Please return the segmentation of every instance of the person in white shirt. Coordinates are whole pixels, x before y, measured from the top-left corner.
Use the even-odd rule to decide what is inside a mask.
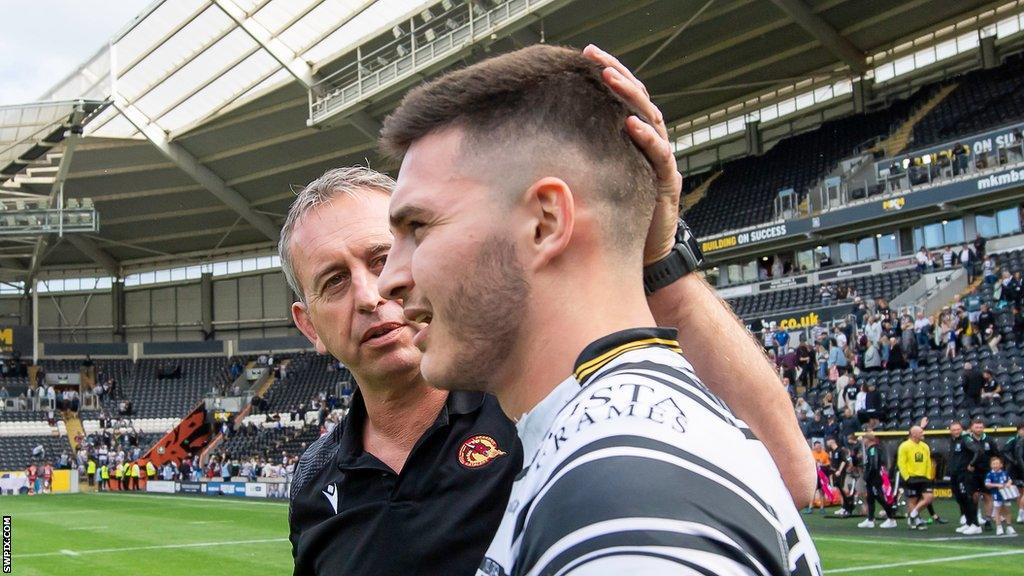
[[[870,343],[877,345],[882,335],[882,326],[878,319],[875,315],[869,315],[867,322],[864,328],[864,333]]]
[[[922,246],[915,256],[917,264],[918,271],[922,273],[926,272],[930,265],[931,261],[931,257],[926,248]]]

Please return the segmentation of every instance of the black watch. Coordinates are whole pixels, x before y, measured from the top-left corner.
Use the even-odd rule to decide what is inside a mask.
[[[648,296],[660,289],[673,283],[684,276],[699,269],[703,263],[703,255],[697,240],[684,220],[680,218],[678,222],[674,246],[667,256],[643,269],[643,280],[645,292]]]

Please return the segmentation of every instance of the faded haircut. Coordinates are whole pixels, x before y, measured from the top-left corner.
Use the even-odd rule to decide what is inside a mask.
[[[381,192],[390,195],[394,191],[395,181],[387,175],[362,166],[329,169],[320,177],[306,185],[297,195],[290,207],[281,232],[278,248],[282,270],[289,286],[304,304],[305,296],[300,282],[296,277],[291,257],[290,246],[291,238],[296,226],[306,215],[339,196],[353,194],[368,190]]]
[[[547,45],[535,45],[486,60],[446,74],[409,92],[395,111],[384,122],[380,142],[382,152],[399,162],[415,142],[433,133],[455,127],[463,136],[460,153],[464,159],[472,156],[483,169],[499,163],[512,153],[517,174],[530,173],[531,161],[539,176],[559,176],[572,184],[577,174],[592,188],[591,199],[602,205],[601,220],[610,240],[631,250],[641,246],[653,211],[656,190],[654,169],[627,132],[625,119],[634,112],[602,81],[602,67],[574,49]]]

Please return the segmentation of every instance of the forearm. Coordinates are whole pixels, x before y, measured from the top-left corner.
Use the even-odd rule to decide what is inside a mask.
[[[675,283],[656,292],[647,299],[658,325],[678,327],[680,344],[684,354],[693,366],[699,378],[742,419],[765,445],[776,464],[797,506],[804,507],[811,500],[816,484],[814,463],[810,451],[797,423],[792,404],[775,371],[763,352],[731,310],[698,274],[690,274]]]

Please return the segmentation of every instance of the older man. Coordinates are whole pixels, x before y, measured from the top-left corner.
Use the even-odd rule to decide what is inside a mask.
[[[674,329],[656,328],[647,295],[671,286],[695,268],[684,224],[671,250],[644,250],[658,192],[651,166],[628,136],[648,128],[602,83],[602,69],[570,49],[537,45],[454,72],[412,91],[383,127],[382,145],[403,163],[389,212],[395,240],[380,279],[383,296],[402,300],[406,318],[421,326],[413,342],[424,352],[420,370],[429,383],[454,389],[478,389],[495,393],[505,413],[516,419],[527,465],[517,478],[505,516],[477,574],[549,573],[606,574],[628,570],[650,574],[702,568],[715,573],[813,573],[820,570],[816,552],[770,455],[746,426],[702,385],[684,357]],[[730,346],[711,337],[719,354]],[[670,322],[692,334],[693,324]]]

